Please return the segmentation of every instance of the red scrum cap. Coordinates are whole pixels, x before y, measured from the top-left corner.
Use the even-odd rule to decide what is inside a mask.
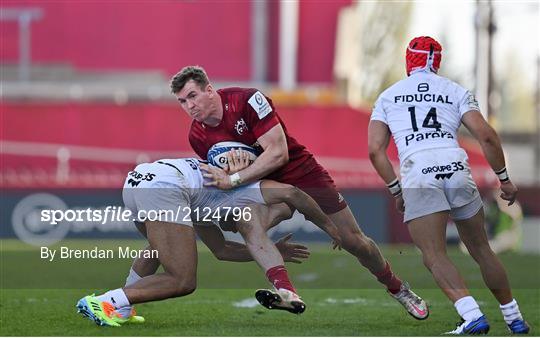
[[[414,70],[424,69],[428,69],[436,73],[440,67],[442,48],[440,44],[434,39],[428,36],[420,36],[422,37],[417,37],[411,40],[406,51],[406,70],[408,77]]]

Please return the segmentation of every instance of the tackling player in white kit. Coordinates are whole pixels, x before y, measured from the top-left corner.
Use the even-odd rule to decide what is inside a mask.
[[[116,326],[138,318],[130,311],[132,304],[184,296],[193,292],[196,286],[197,252],[193,225],[212,221],[218,212],[223,216],[229,212],[233,219],[238,222],[240,232],[246,241],[246,246],[254,260],[264,269],[270,266],[283,265],[283,258],[266,234],[262,236],[259,232],[264,232],[263,227],[254,226],[248,231],[242,231],[240,227],[251,222],[255,224],[262,224],[266,215],[257,207],[262,204],[289,203],[332,237],[336,246],[341,244],[337,228],[311,197],[297,188],[289,185],[269,180],[258,181],[249,185],[226,191],[215,188],[204,188],[205,178],[212,169],[197,159],[190,159],[170,159],[140,164],[126,176],[123,192],[124,203],[133,215],[141,216],[145,214],[149,216],[135,222],[138,228],[148,240],[150,247],[158,252],[159,263],[163,266],[164,272],[155,274],[151,270],[147,276],[134,278],[132,270],[128,279],[132,279],[133,283],[127,283],[125,287],[111,290],[97,297],[93,295],[84,297],[76,304],[79,312],[100,325]],[[296,293],[279,287],[279,281],[272,281],[277,291],[278,298],[272,300],[269,308],[279,308],[295,313],[302,313],[306,306]],[[150,212],[156,212],[163,217],[150,218]]]
[[[462,122],[479,142],[489,163],[500,179],[502,192],[501,197],[513,204],[518,190],[510,180],[506,171],[504,157],[498,136],[481,115],[476,99],[472,93],[448,79],[437,75],[441,60],[442,49],[439,43],[431,37],[417,37],[410,41],[406,52],[407,78],[396,83],[381,94],[374,106],[368,132],[369,151],[371,162],[396,199],[397,208],[402,211],[413,241],[422,252],[424,264],[431,272],[438,285],[453,303],[462,320],[452,334],[476,334],[489,332],[489,324],[475,300],[469,293],[461,276],[446,254],[446,226],[449,215],[456,222],[460,237],[473,257],[480,267],[484,281],[498,301],[509,330],[513,333],[528,333],[529,329],[519,310],[517,302],[513,299],[505,269],[489,246],[484,227],[483,205],[475,183],[472,179],[466,153],[457,143],[457,132]],[[394,139],[399,152],[401,184],[397,178],[386,152],[391,135]]]

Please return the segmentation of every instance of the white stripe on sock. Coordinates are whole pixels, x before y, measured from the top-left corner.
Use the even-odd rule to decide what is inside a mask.
[[[507,324],[511,324],[514,320],[521,320],[523,319],[516,300],[514,299],[509,303],[508,304],[500,305],[500,308],[504,319]]]

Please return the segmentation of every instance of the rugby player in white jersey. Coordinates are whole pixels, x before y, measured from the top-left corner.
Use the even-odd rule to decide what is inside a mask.
[[[119,313],[133,304],[184,296],[193,292],[196,287],[197,252],[193,224],[208,221],[204,216],[208,209],[213,214],[217,212],[224,214],[230,208],[242,208],[241,213],[232,211],[231,214],[242,215],[238,217],[239,231],[243,235],[250,254],[265,271],[270,266],[284,265],[282,256],[266,234],[261,235],[262,227],[252,226],[249,231],[241,231],[245,224],[258,224],[264,221],[258,205],[282,203],[290,204],[332,237],[336,246],[340,245],[341,241],[336,227],[309,195],[292,186],[268,180],[259,181],[237,189],[227,191],[204,187],[205,180],[203,170],[211,171],[213,169],[195,159],[168,159],[139,165],[126,177],[123,193],[124,204],[135,216],[142,212],[157,211],[166,216],[166,220],[141,220],[136,223],[138,228],[148,240],[150,247],[158,252],[159,263],[163,266],[164,272],[145,276],[122,288],[111,290],[100,296],[85,296],[77,304],[78,311],[99,325],[117,326],[131,320],[131,315],[126,316]],[[305,304],[293,291],[278,289],[279,281],[272,281],[280,297],[274,305],[295,313],[302,313],[305,309]]]
[[[512,295],[506,272],[500,261],[490,248],[484,227],[483,205],[475,183],[472,179],[467,154],[457,143],[457,132],[462,122],[479,142],[487,160],[500,179],[501,197],[512,204],[516,197],[517,189],[509,179],[505,166],[505,160],[498,136],[481,115],[475,96],[469,91],[448,79],[437,75],[441,60],[442,49],[439,43],[431,37],[416,37],[409,43],[406,53],[406,68],[408,77],[392,85],[379,96],[373,109],[368,133],[369,153],[372,164],[396,199],[397,208],[403,212],[412,239],[422,253],[424,263],[441,289],[453,303],[462,320],[452,334],[476,334],[489,332],[489,324],[476,301],[470,294],[461,275],[446,254],[446,226],[448,217],[452,217],[457,226],[461,240],[480,267],[484,281],[500,304],[504,319],[512,333],[528,333],[529,329],[520,312],[516,301]],[[401,180],[400,184],[386,153],[391,135],[394,139],[399,153]]]

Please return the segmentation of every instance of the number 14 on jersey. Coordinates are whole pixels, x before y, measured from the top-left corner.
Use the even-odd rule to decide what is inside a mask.
[[[433,128],[437,130],[438,131],[440,131],[442,126],[437,120],[437,116],[436,109],[435,107],[431,107],[424,120],[423,119],[422,127],[427,128]],[[412,106],[408,108],[410,115],[412,127],[414,132],[416,132],[419,130],[417,125],[416,116],[416,106]]]

